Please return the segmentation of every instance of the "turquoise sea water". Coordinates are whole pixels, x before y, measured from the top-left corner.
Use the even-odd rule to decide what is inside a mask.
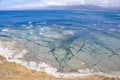
[[[58,71],[67,72],[76,72],[80,69],[88,69],[100,72],[104,72],[108,73],[113,72],[120,72],[120,12],[110,11],[73,11],[75,10],[69,11],[65,11],[63,10],[59,11],[55,10],[51,11],[47,10],[42,10],[40,11],[0,11],[0,39],[3,40],[13,40],[19,43],[17,43],[22,49],[26,49],[28,52],[22,58],[23,61],[27,61],[28,63],[32,61],[37,63],[38,64],[41,62],[45,62],[54,67],[58,69]]]

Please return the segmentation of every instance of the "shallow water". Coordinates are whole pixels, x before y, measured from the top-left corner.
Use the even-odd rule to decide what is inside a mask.
[[[45,62],[53,67],[58,68],[56,69],[60,72],[77,72],[80,70],[92,70],[96,72],[103,72],[107,73],[118,72],[120,71],[120,22],[120,16],[118,16],[119,12],[96,11],[95,11],[0,11],[0,39],[16,41],[20,48],[28,50],[27,51],[26,55],[25,53],[22,58],[18,58],[18,60],[27,61],[29,66],[31,62],[36,62],[37,66],[41,62]],[[14,55],[13,58],[18,55],[14,51]]]

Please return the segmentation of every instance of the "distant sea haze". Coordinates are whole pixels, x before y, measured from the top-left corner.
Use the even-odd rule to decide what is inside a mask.
[[[76,9],[74,10],[79,9],[88,9],[93,10],[91,9],[95,10],[93,9],[97,10],[95,9],[100,10],[98,9],[102,10],[100,9],[109,10],[120,10],[120,0],[63,0],[65,1],[57,0],[29,0],[31,1],[25,0],[19,0],[21,1],[14,0],[10,1],[2,0],[0,2],[1,8],[0,6],[0,10],[24,10],[39,9],[50,9],[48,8],[52,9],[50,8],[55,9],[73,9],[71,10]]]
[[[93,5],[74,5],[72,6],[52,6],[41,8],[41,9],[45,10],[43,9],[56,10],[104,10],[111,11],[109,10],[116,11],[120,11],[120,7],[116,6],[117,7],[105,7]],[[39,8],[38,7],[38,9],[39,9]]]

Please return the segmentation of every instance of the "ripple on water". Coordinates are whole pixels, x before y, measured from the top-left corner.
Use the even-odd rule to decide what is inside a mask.
[[[24,61],[26,62],[22,64],[29,67],[28,68],[36,69],[45,71],[49,73],[53,71],[55,73],[56,71],[69,72],[82,72],[79,70],[84,70],[85,72],[81,71],[84,73],[95,71],[96,72],[102,71],[103,72],[109,73],[112,71],[116,71],[120,69],[118,66],[120,65],[119,61],[120,59],[119,58],[120,54],[119,54],[120,44],[118,43],[119,39],[111,36],[110,35],[108,32],[106,35],[106,31],[104,32],[105,31],[100,29],[102,28],[98,28],[80,27],[69,27],[67,30],[63,25],[62,28],[58,26],[48,26],[42,27],[38,25],[39,26],[31,24],[33,23],[30,24],[37,27],[35,28],[28,28],[27,30],[25,29],[12,29],[14,28],[6,29],[8,28],[2,29],[2,31],[0,34],[3,38],[4,36],[1,35],[8,35],[13,37],[15,38],[10,38],[10,40],[15,40],[15,42],[12,42],[8,41],[9,43],[10,44],[2,42],[1,43],[0,45],[4,45],[6,48],[0,48],[2,52],[3,51],[5,50],[4,54],[6,54],[7,56],[13,56],[11,57],[16,60]],[[107,29],[111,31],[111,32],[115,32],[116,30],[112,28]],[[9,49],[13,51],[13,54],[11,51],[11,55],[10,54],[8,55]],[[14,43],[18,45],[18,46],[12,44]],[[114,57],[116,59],[111,59]],[[114,48],[112,47],[115,46]],[[14,48],[9,48],[12,47]],[[21,63],[23,62],[18,62]]]

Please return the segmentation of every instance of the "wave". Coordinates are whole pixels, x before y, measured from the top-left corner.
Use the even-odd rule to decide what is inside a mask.
[[[47,73],[52,74],[56,76],[79,76],[84,75],[99,74],[104,75],[109,74],[113,75],[120,76],[120,66],[119,68],[120,62],[119,64],[120,56],[120,50],[116,50],[120,48],[119,40],[120,38],[116,29],[110,27],[110,28],[106,29],[106,31],[102,28],[101,27],[97,28],[95,23],[94,27],[81,26],[77,27],[69,26],[70,27],[64,26],[53,25],[45,26],[41,26],[41,24],[33,24],[32,22],[28,22],[28,24],[21,25],[17,26],[5,27],[0,29],[0,49],[1,53],[0,54],[5,57],[8,61],[15,62],[22,65],[27,67],[27,68],[39,71],[43,71]]]
[[[120,79],[120,72],[114,72],[109,74],[107,73],[101,72],[97,72],[92,69],[91,70],[89,69],[79,69],[78,72],[65,72],[67,73],[62,72],[58,72],[57,68],[56,68],[49,64],[45,62],[39,62],[39,64],[35,63],[37,62],[31,61],[28,63],[28,61],[21,60],[19,59],[23,58],[24,55],[27,54],[28,51],[24,49],[20,49],[20,47],[16,48],[14,47],[13,49],[13,46],[17,45],[16,44],[16,42],[14,41],[0,41],[0,55],[6,58],[8,60],[6,61],[13,62],[14,62],[23,66],[27,67],[29,69],[38,71],[45,72],[49,74],[51,74],[56,77],[79,77],[89,75],[94,75],[94,74],[107,76],[114,77],[119,77]],[[13,45],[10,44],[12,43]],[[11,47],[9,47],[10,45]]]

